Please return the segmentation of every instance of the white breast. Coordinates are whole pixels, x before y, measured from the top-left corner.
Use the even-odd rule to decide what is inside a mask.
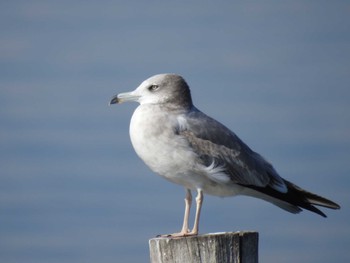
[[[186,126],[186,120],[181,115],[165,113],[156,105],[151,105],[140,105],[135,111],[132,117],[130,125],[130,135],[132,144],[139,157],[156,173],[175,183],[182,185],[189,189],[203,189],[203,191],[213,195],[226,196],[235,194],[238,191],[225,183],[223,179],[226,176],[219,171],[215,172],[216,167],[206,167],[202,165],[197,155],[191,149],[186,139],[176,133],[176,129]]]
[[[140,105],[135,111],[132,117],[130,125],[130,135],[132,144],[137,154],[154,172],[166,178],[171,181],[184,185],[189,184],[192,179],[185,178],[187,174],[196,169],[195,164],[196,155],[192,151],[188,151],[188,144],[185,140],[175,133],[178,121],[176,116],[168,113],[166,114],[155,105]]]

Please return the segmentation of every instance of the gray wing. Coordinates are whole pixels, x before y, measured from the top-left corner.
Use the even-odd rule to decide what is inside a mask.
[[[219,122],[213,119],[196,109],[188,113],[185,117],[186,125],[179,125],[177,133],[185,138],[202,161],[204,165],[209,166],[214,164],[217,167],[222,167],[232,182],[243,185],[261,187],[269,186],[280,192],[287,192],[287,188],[283,180],[278,174],[270,163],[265,160],[262,156],[252,150],[231,131]]]

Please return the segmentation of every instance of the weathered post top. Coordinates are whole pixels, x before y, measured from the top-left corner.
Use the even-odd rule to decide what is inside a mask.
[[[258,263],[258,232],[253,232],[244,231],[240,232],[231,232],[204,234],[202,235],[177,238],[169,237],[165,237],[153,238],[149,240],[150,254],[151,263]]]

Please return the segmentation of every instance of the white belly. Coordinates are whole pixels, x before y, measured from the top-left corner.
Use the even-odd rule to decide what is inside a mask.
[[[184,186],[189,189],[201,189],[206,193],[221,196],[228,196],[238,194],[240,187],[230,184],[221,184],[212,180],[210,176],[210,172],[205,166],[201,164],[197,155],[190,149],[187,141],[175,132],[179,124],[176,115],[166,114],[155,105],[140,105],[135,111],[132,117],[130,125],[130,135],[132,144],[135,150],[138,155],[152,171],[173,182]]]
[[[176,116],[162,114],[162,111],[157,110],[158,114],[156,117],[152,108],[157,106],[139,106],[135,111],[132,117],[130,125],[130,135],[132,144],[137,154],[152,170],[160,175],[165,177],[171,181],[179,173],[185,173],[193,169],[193,164],[196,157],[194,153],[185,150],[188,145],[181,137],[175,134],[175,128],[177,124]]]

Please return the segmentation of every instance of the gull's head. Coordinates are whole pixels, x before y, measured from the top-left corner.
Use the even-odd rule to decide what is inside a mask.
[[[175,107],[192,107],[192,101],[189,87],[186,82],[181,76],[174,74],[158,74],[147,79],[140,84],[134,91],[122,93],[118,94],[111,99],[110,104],[114,104],[129,101],[135,101],[141,104],[166,104],[171,105]]]

